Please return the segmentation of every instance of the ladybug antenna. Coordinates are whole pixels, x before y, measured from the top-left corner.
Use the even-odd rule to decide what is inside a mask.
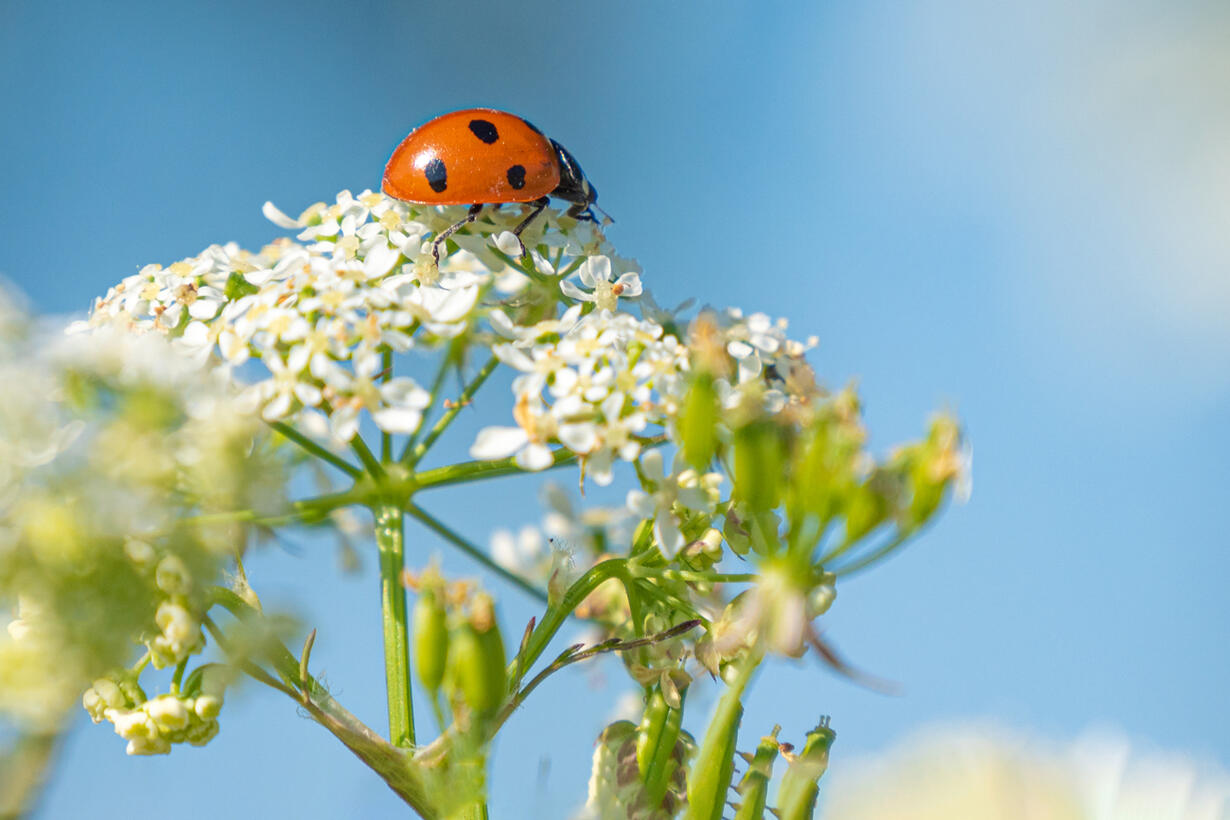
[[[602,217],[601,223],[604,225],[609,225],[614,223],[615,221],[608,213],[594,203],[590,203],[589,208],[598,212]]]

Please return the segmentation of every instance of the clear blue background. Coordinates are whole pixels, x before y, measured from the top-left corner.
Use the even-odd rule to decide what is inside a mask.
[[[292,212],[345,188],[376,187],[387,153],[414,124],[448,109],[485,104],[522,113],[572,149],[600,191],[617,248],[643,262],[646,282],[666,305],[690,297],[788,316],[796,336],[820,335],[813,361],[830,385],[859,378],[877,448],[918,434],[933,407],[956,408],[976,449],[975,494],[893,562],[842,587],[826,630],[860,666],[904,683],[905,696],[887,699],[825,673],[814,662],[774,665],[761,676],[745,715],[745,746],[779,721],[794,741],[825,712],[839,733],[835,764],[935,720],[987,716],[1063,739],[1091,725],[1118,725],[1138,740],[1230,761],[1226,513],[1230,422],[1230,16],[1224,3],[1030,2],[684,3],[41,3],[0,1],[0,272],[23,287],[40,311],[75,312],[143,263],[173,261],[229,238],[255,248],[279,233],[259,215],[266,198]],[[82,718],[69,740],[39,816],[137,817],[174,806],[178,817],[396,816],[399,805],[372,774],[279,696],[250,686],[231,698],[216,742],[156,759],[126,759],[121,739]],[[511,723],[495,749],[495,817],[561,817],[583,800],[592,740],[622,683],[616,669],[599,666],[551,681]],[[377,591],[370,554],[360,575],[341,577],[332,544],[301,540],[258,558],[252,579],[269,603],[313,597],[297,611],[321,632],[314,657],[342,701],[377,728],[384,725]],[[423,500],[472,538],[537,518],[532,485],[505,484]],[[507,405],[495,387],[453,439],[455,454]],[[500,588],[507,633],[517,633],[534,608],[514,590]],[[439,544],[412,527],[411,560],[421,563]]]

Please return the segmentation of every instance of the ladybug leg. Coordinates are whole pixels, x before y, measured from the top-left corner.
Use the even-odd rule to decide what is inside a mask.
[[[447,239],[459,230],[474,221],[484,206],[482,203],[471,205],[466,217],[442,231],[432,242],[432,254],[438,268],[440,257],[440,248]]]
[[[528,256],[528,250],[521,240],[521,234],[536,217],[539,216],[549,203],[549,197],[545,196],[531,203],[534,207],[530,214],[525,217],[513,230],[512,232],[517,238],[521,248],[521,259]]]

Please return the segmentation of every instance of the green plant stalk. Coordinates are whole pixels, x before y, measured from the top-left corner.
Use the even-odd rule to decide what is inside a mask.
[[[463,390],[457,402],[445,411],[424,439],[414,445],[412,450],[408,447],[401,460],[406,466],[413,468],[448,427],[461,410],[470,400],[499,364],[499,359],[493,355],[483,366],[473,379]]]
[[[777,815],[783,820],[812,820],[818,793],[818,781],[827,769],[830,749],[836,734],[829,728],[827,718],[822,718],[820,725],[808,733],[803,749],[790,764],[783,776],[777,799]]]
[[[638,767],[647,792],[650,807],[657,808],[661,805],[674,770],[672,758],[680,733],[683,710],[669,707],[659,687],[655,685],[645,710],[645,717],[638,732],[638,746],[637,751]],[[685,688],[680,696],[687,694]]]
[[[406,748],[414,745],[415,739],[411,692],[407,609],[405,589],[402,583],[404,564],[404,521],[401,509],[391,505],[383,505],[374,509],[376,540],[379,554],[382,616],[390,741],[396,746]]]
[[[269,423],[273,429],[311,454],[346,473],[352,478],[357,478],[363,474],[361,470],[303,434],[290,425],[279,421]]]
[[[733,772],[734,745],[743,711],[741,697],[760,661],[760,656],[750,654],[736,662],[735,672],[720,700],[707,729],[698,754],[691,767],[688,786],[688,805],[684,820],[721,820]]]
[[[251,677],[286,695],[306,709],[313,719],[329,731],[379,776],[402,799],[426,820],[437,820],[439,814],[430,798],[422,767],[409,750],[397,747],[387,742],[338,703],[318,681],[310,676],[302,677],[301,662],[280,642],[274,641],[268,659],[274,666],[282,680],[275,680],[250,660],[241,662],[240,668]],[[220,605],[238,619],[260,619],[262,615],[231,590],[216,586],[209,589],[211,604]],[[221,649],[229,655],[225,638],[208,614],[203,621]]]
[[[772,767],[779,753],[777,737],[780,727],[776,727],[772,733],[762,739],[754,754],[748,761],[748,768],[737,787],[740,797],[740,803],[733,820],[763,820],[767,801],[768,786],[772,776]]]
[[[511,663],[509,669],[510,686],[518,686],[521,679],[546,648],[556,633],[579,604],[595,589],[606,580],[617,577],[626,579],[626,559],[615,558],[603,561],[591,568],[569,587],[557,605],[549,606],[542,619],[533,631],[524,648]]]

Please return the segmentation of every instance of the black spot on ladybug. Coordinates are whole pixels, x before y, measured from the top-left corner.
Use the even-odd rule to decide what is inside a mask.
[[[525,180],[526,170],[524,166],[518,164],[508,168],[506,174],[508,181],[513,188],[519,190],[525,186]]]
[[[435,157],[428,163],[424,169],[425,176],[432,190],[438,193],[443,192],[447,187],[447,170],[443,161]]]
[[[499,138],[499,134],[494,124],[486,120],[480,119],[474,119],[469,122],[469,129],[478,139],[487,144],[494,144]]]
[[[522,122],[533,131],[538,134],[545,136],[542,131],[538,128],[532,123],[527,120],[522,119]]]

